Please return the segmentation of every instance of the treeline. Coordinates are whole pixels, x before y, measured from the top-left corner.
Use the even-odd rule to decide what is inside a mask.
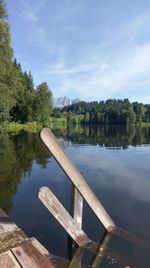
[[[109,99],[105,101],[96,102],[98,101],[88,102],[80,102],[66,107],[61,111],[61,115],[63,114],[67,119],[70,122],[75,123],[78,119],[78,123],[87,124],[121,124],[125,125],[130,124],[140,124],[141,122],[145,122],[149,123],[150,121],[150,105],[145,105],[141,103],[135,102],[132,103],[127,99],[122,100],[118,99]],[[60,115],[60,111],[56,109],[54,114]]]
[[[40,85],[35,88],[33,82],[33,78],[31,72],[27,73],[26,71],[23,71],[21,66],[14,57],[13,50],[11,46],[11,40],[9,26],[8,22],[7,13],[3,0],[0,0],[0,125],[7,123],[9,121],[15,121],[23,123],[35,121],[45,123],[49,119],[52,107],[52,92],[50,91],[46,82],[41,83]]]

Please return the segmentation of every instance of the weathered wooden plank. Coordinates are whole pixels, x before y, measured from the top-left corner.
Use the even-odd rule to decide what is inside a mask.
[[[0,218],[0,234],[3,234],[9,232],[14,232],[19,230],[19,229],[16,224],[11,222],[8,216],[3,216],[1,217]]]
[[[87,183],[84,178],[77,169],[62,149],[54,135],[52,133],[50,129],[46,128],[45,128],[41,130],[41,135],[40,133],[42,139],[58,163],[62,168],[69,178],[73,183],[83,197],[94,212],[98,218],[107,230],[109,232],[116,228],[114,223],[104,208]]]
[[[0,268],[21,268],[21,267],[11,252],[12,251],[8,251],[0,255]]]
[[[32,237],[31,239],[30,237],[30,241],[35,248],[43,255],[48,258],[52,258],[54,256],[42,245],[36,238]]]
[[[83,209],[83,198],[79,192],[75,187],[74,189],[74,204],[73,213],[73,217],[78,224],[81,229],[82,229],[82,225]]]
[[[18,246],[20,247],[17,247],[13,249],[12,250],[12,251],[14,255],[21,265],[21,267],[26,268],[38,268],[38,266],[34,261],[31,256],[29,257],[26,253],[22,247],[23,246]]]
[[[86,234],[81,230],[78,224],[71,216],[55,196],[50,190],[50,189],[46,187],[41,187],[43,188],[40,188],[38,195],[39,198],[46,207],[53,215],[57,220],[63,227],[77,244],[80,246],[82,246],[86,244],[90,241]]]
[[[27,239],[27,237],[23,231],[19,228],[18,227],[15,223],[12,223],[10,219],[4,211],[0,209],[0,253],[2,253],[11,249],[11,247],[15,246],[23,241]]]
[[[50,261],[50,260],[41,254],[39,250],[33,246],[31,242],[30,242],[18,247],[12,249],[12,251],[14,255],[15,256],[22,267],[23,268],[55,268],[55,267]]]
[[[10,232],[5,233],[0,235],[0,253],[2,253],[11,249],[11,248],[16,246],[17,245],[21,244],[23,241],[28,240],[27,236],[25,234],[22,230],[18,229],[20,230],[13,232],[8,233]]]
[[[43,268],[55,268],[55,266],[51,263],[50,259],[49,259],[43,255],[42,251],[41,253],[41,249],[40,247],[40,251],[34,246],[33,245],[31,241],[30,243],[26,243],[23,247],[23,248],[27,254],[33,258],[35,262],[38,266],[38,267]],[[42,250],[43,252],[43,249]]]

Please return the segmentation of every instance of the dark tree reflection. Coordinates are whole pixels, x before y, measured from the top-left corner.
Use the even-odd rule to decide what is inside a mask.
[[[127,149],[129,145],[135,146],[145,144],[149,144],[150,142],[150,127],[144,128],[135,125],[125,126],[85,126],[75,125],[77,126],[68,125],[67,127],[63,129],[55,126],[53,131],[57,137],[61,136],[74,142],[80,144],[88,144],[95,145],[104,146],[108,148],[116,148]]]
[[[43,167],[46,167],[47,160],[50,156],[50,153],[48,152],[40,139],[38,134],[21,132],[20,134],[16,135],[12,135],[10,136],[6,133],[0,135],[0,207],[9,213],[12,206],[12,197],[17,191],[18,186],[20,182],[21,177],[26,175],[28,173],[29,175],[32,169],[32,165],[34,160]]]

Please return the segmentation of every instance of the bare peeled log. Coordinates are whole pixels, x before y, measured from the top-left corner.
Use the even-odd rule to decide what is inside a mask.
[[[50,129],[46,128],[43,128],[40,134],[43,141],[49,149],[52,154],[58,163],[72,182],[86,201],[96,215],[108,232],[110,232],[114,230],[115,229],[115,225],[111,218],[106,211],[102,205],[89,186],[83,177],[75,166],[65,153],[64,151],[53,134]]]

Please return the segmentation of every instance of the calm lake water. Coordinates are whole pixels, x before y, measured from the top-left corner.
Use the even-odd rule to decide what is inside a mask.
[[[98,267],[124,267],[128,265],[134,267],[146,268],[150,267],[150,128],[130,127],[71,127],[64,129],[55,128],[53,132],[59,140],[66,152],[78,168],[100,200],[118,227],[132,234],[136,235],[141,242],[137,241],[130,242],[126,234],[124,239],[116,235],[112,237],[108,247],[109,254],[104,257],[101,263]],[[38,134],[21,132],[20,134],[14,135],[0,135],[0,207],[4,209],[10,216],[25,232],[29,236],[34,236],[49,250],[54,254],[67,258],[70,256],[70,250],[68,237],[66,233],[59,224],[41,203],[38,199],[37,194],[40,187],[45,186],[49,187],[63,204],[68,211],[70,211],[72,195],[72,186],[69,180],[55,161],[41,141]],[[97,219],[88,206],[84,202],[83,229],[93,241],[100,242],[104,234],[104,230],[101,224]]]

